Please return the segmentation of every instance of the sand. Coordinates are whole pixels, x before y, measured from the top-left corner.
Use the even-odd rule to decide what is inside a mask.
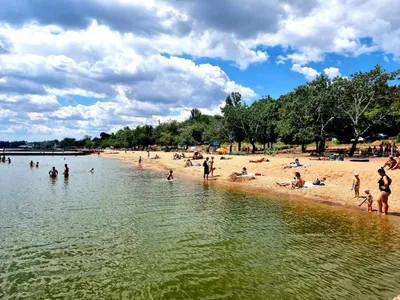
[[[367,162],[351,162],[347,159],[343,162],[335,161],[319,161],[311,160],[307,157],[299,157],[301,164],[309,166],[285,169],[282,167],[295,160],[295,156],[291,155],[277,156],[256,155],[240,156],[211,154],[215,159],[215,165],[214,177],[209,178],[210,183],[242,189],[246,191],[254,190],[261,191],[268,195],[284,195],[285,197],[310,199],[329,204],[335,204],[355,208],[363,200],[354,197],[354,191],[350,191],[354,172],[358,172],[361,182],[360,195],[364,195],[364,189],[369,188],[374,198],[373,209],[377,209],[377,200],[379,192],[377,182],[380,178],[377,171],[387,160],[383,158],[374,158]],[[148,154],[144,151],[127,152],[123,151],[112,154],[105,152],[102,156],[117,158],[138,165],[139,155],[143,158],[142,168],[155,168],[161,170],[173,170],[175,178],[187,178],[203,181],[203,167],[184,167],[184,160],[173,160],[173,153],[159,152],[150,152],[150,157],[158,155],[161,159],[148,159]],[[389,214],[400,215],[400,170],[388,171],[387,175],[392,178],[391,193],[389,200]],[[276,182],[292,181],[295,171],[300,172],[309,187],[293,191],[290,187],[277,187]],[[233,172],[240,172],[244,166],[249,173],[261,173],[255,180],[240,182],[229,182],[229,175]],[[318,178],[326,177],[326,186],[312,186],[311,182]],[[271,162],[255,163],[249,163],[249,160],[256,160],[265,157]],[[202,164],[204,159],[192,161]],[[366,203],[359,210],[367,210]],[[221,155],[230,160],[220,160]]]

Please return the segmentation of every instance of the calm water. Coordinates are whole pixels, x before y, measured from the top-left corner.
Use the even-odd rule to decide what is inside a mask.
[[[397,220],[368,214],[351,213],[341,209],[272,199],[268,200],[229,191],[218,190],[210,186],[182,181],[169,182],[157,175],[114,160],[94,157],[67,157],[66,161],[56,157],[13,157],[12,165],[0,163],[0,299],[7,299],[391,299],[400,293],[400,230]],[[61,177],[53,181],[46,174],[53,164],[61,171],[65,161],[70,165],[71,175],[67,182]],[[41,161],[40,169],[30,169],[28,163],[32,159]],[[92,167],[96,168],[94,174],[87,172]]]

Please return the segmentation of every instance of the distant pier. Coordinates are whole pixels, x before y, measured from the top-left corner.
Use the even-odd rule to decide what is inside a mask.
[[[103,151],[86,150],[78,151],[59,151],[37,150],[22,150],[10,149],[6,149],[2,151],[0,151],[0,156],[54,156],[81,156],[93,154],[98,153]]]

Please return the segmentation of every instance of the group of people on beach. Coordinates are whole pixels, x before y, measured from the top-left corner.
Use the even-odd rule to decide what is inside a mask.
[[[11,159],[9,156],[6,160],[6,157],[3,155],[0,160],[2,163],[9,162],[7,163],[11,164]]]
[[[391,190],[390,186],[392,182],[392,180],[386,173],[384,166],[377,171],[380,177],[378,181],[378,187],[379,193],[377,201],[378,207],[378,213],[388,214],[388,210],[389,206],[388,204],[390,193],[391,195]],[[361,182],[360,177],[358,172],[355,172],[352,186],[351,190],[354,190],[355,198],[360,198],[360,191]],[[367,201],[368,205],[367,211],[372,212],[373,197],[370,192],[368,188],[364,189],[365,196],[361,196],[364,200],[358,205],[360,206]]]
[[[391,143],[387,142],[386,143],[382,142],[378,147],[375,146],[374,145],[372,149],[369,145],[368,150],[368,154],[371,155],[379,157],[397,156],[398,158],[400,155],[399,149],[398,147],[395,143],[394,141],[391,145]]]

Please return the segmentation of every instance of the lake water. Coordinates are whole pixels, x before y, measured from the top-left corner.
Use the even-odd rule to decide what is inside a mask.
[[[170,183],[161,176],[119,161],[98,157],[67,157],[65,161],[60,157],[13,157],[12,165],[0,164],[0,299],[259,299],[391,299],[400,293],[400,228],[396,219],[306,203],[263,198],[215,188],[202,183],[180,180]],[[66,161],[72,172],[68,180],[61,177],[51,181],[46,173],[53,164],[61,171]],[[38,169],[27,166],[31,159],[41,161]],[[93,166],[94,174],[88,172]]]

